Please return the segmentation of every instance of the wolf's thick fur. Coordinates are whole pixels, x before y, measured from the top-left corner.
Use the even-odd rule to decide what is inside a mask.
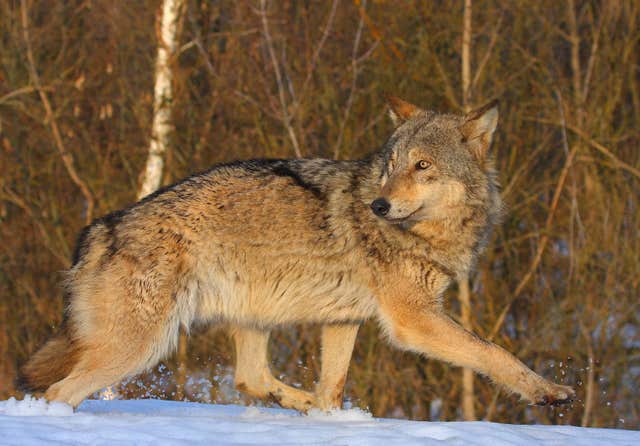
[[[443,313],[441,297],[453,279],[467,275],[503,210],[492,162],[488,152],[498,116],[495,103],[462,117],[424,111],[399,99],[389,99],[397,128],[381,151],[359,161],[303,160],[257,160],[221,165],[158,192],[128,208],[103,217],[82,231],[73,265],[66,275],[65,291],[69,296],[65,329],[46,344],[22,369],[21,381],[28,390],[46,389],[45,397],[77,405],[90,393],[152,366],[175,348],[180,326],[188,328],[194,323],[223,323],[230,326],[236,347],[236,387],[254,396],[274,398],[283,406],[304,410],[314,406],[326,409],[341,406],[343,387],[359,323],[370,318],[377,319],[394,345],[479,371],[535,404],[557,403],[572,399],[573,390],[544,380],[503,349],[463,330]],[[315,393],[289,387],[272,376],[266,354],[270,328],[304,322],[322,323],[322,371]]]

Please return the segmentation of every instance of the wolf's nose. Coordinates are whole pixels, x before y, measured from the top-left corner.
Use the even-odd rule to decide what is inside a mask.
[[[385,216],[389,212],[391,205],[386,199],[382,198],[377,198],[372,202],[370,206],[375,215],[380,216]]]

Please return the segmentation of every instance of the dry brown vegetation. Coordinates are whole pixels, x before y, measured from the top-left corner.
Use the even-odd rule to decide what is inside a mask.
[[[318,156],[343,159],[358,157],[379,147],[390,132],[382,92],[390,92],[436,110],[457,112],[499,97],[501,118],[495,148],[509,211],[471,282],[472,329],[504,346],[545,376],[576,386],[580,400],[566,409],[532,408],[476,376],[474,406],[477,417],[494,421],[556,423],[638,428],[640,416],[640,234],[640,3],[634,0],[517,2],[494,0],[473,3],[468,97],[463,98],[461,73],[463,1],[271,1],[263,9],[258,1],[190,1],[181,24],[179,49],[174,58],[174,130],[163,182],[168,183],[222,161],[260,157]],[[147,152],[151,121],[158,2],[56,1],[21,2],[0,0],[0,365],[0,398],[12,395],[16,367],[53,331],[63,315],[58,272],[68,267],[76,235],[90,219],[134,202]],[[348,399],[380,416],[454,420],[460,418],[461,372],[444,364],[393,350],[379,339],[376,324],[366,324],[359,334],[347,389]],[[222,366],[232,364],[233,350],[224,335],[214,329],[199,329],[166,364],[171,374],[160,388],[143,388],[134,381],[118,390],[130,397],[147,394],[229,403],[238,396],[227,394]],[[276,333],[272,346],[275,368],[288,381],[311,387],[319,366],[318,328],[301,327]],[[206,396],[183,384],[188,376],[202,376],[214,384]],[[460,313],[456,299],[450,299],[454,315]],[[151,383],[155,371],[139,379]]]

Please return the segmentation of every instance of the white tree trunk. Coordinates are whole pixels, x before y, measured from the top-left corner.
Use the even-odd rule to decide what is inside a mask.
[[[171,60],[177,45],[177,32],[180,19],[185,4],[184,0],[163,0],[159,33],[159,39],[155,73],[154,104],[154,113],[149,151],[141,186],[138,195],[138,199],[142,198],[160,188],[164,165],[164,156],[168,148],[170,134],[172,130],[171,117],[173,96],[172,83],[173,76],[170,65]]]

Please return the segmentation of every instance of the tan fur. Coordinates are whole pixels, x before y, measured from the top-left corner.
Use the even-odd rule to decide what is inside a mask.
[[[66,377],[71,371],[77,359],[78,351],[71,342],[65,326],[59,330],[55,336],[48,340],[45,344],[30,360],[22,369],[20,378],[18,383],[18,387],[31,389],[35,391],[44,391],[52,384]]]
[[[327,160],[259,160],[220,166],[165,189],[124,210],[106,216],[85,229],[79,241],[76,258],[64,284],[68,297],[68,336],[52,341],[23,368],[27,388],[49,386],[45,397],[76,405],[91,393],[126,376],[147,369],[175,349],[180,326],[188,329],[192,323],[223,323],[230,326],[236,348],[236,386],[244,392],[298,409],[340,407],[348,366],[359,323],[372,317],[378,320],[392,342],[399,347],[472,368],[537,404],[570,400],[572,389],[545,381],[504,350],[461,329],[442,313],[442,295],[453,279],[471,270],[502,210],[489,149],[498,114],[494,107],[463,117],[430,113],[404,102],[396,103],[403,120],[383,149],[364,160],[338,162]],[[267,355],[269,332],[273,327],[301,323],[323,323],[321,376],[314,392],[289,387],[272,376]],[[46,374],[41,365],[45,357],[62,373]],[[390,205],[386,215],[372,207],[379,199]],[[416,169],[421,159],[429,159],[429,169]]]

